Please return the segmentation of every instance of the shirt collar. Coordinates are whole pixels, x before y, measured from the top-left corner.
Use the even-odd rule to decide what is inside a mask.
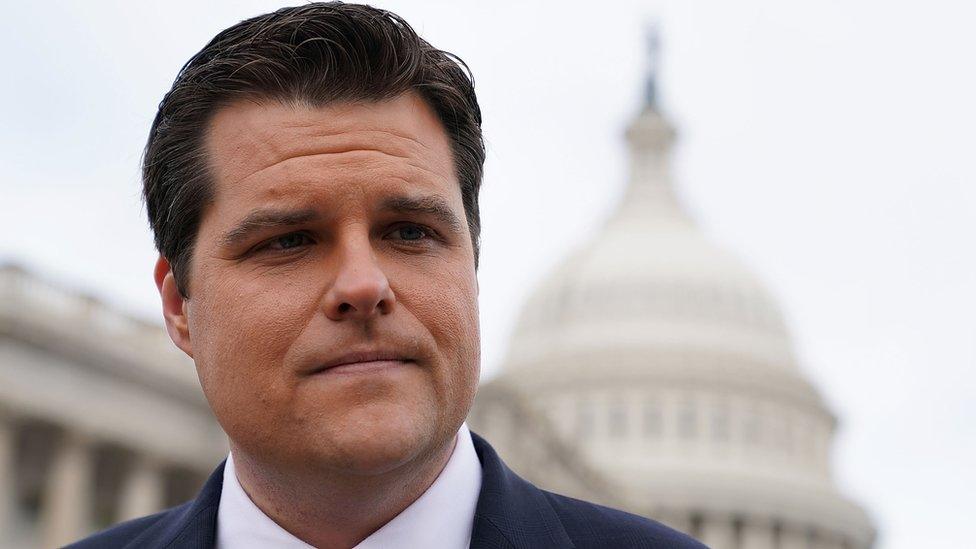
[[[358,544],[354,549],[373,549],[389,547],[441,547],[453,549],[466,549],[470,543],[474,514],[482,482],[482,470],[467,425],[462,423],[451,457],[433,484],[415,501],[398,515]],[[245,549],[271,547],[286,549],[312,549],[309,545],[283,529],[256,506],[245,493],[238,480],[234,469],[233,456],[229,454],[226,463],[217,520],[217,549],[238,548]]]

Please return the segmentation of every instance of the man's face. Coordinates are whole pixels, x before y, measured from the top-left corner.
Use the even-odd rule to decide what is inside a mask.
[[[166,314],[174,340],[195,359],[203,390],[235,450],[264,463],[287,468],[322,468],[367,474],[382,473],[429,455],[451,440],[470,408],[479,375],[479,337],[476,278],[472,246],[447,136],[433,112],[419,96],[410,93],[382,103],[346,103],[317,108],[272,102],[238,102],[218,110],[208,130],[207,147],[216,196],[201,220],[189,274],[189,298],[182,305],[185,337]]]

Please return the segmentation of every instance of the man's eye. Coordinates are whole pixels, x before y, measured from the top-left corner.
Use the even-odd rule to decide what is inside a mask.
[[[404,225],[396,229],[390,234],[401,240],[413,241],[414,240],[420,240],[428,236],[428,232],[422,227],[417,225]]]
[[[286,250],[298,247],[308,243],[310,240],[308,236],[302,233],[291,233],[276,238],[269,242],[267,247],[271,249],[280,250]]]

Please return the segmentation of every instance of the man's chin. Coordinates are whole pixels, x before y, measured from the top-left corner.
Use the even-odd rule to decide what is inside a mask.
[[[397,413],[384,414],[382,419],[360,418],[354,413],[330,423],[312,451],[319,466],[353,475],[371,476],[384,474],[406,467],[415,462],[423,462],[444,449],[443,435],[434,431],[434,422],[417,414],[398,410]]]

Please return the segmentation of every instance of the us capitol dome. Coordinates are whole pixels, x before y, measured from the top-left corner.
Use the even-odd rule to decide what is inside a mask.
[[[838,421],[800,368],[779,306],[760,280],[738,257],[712,243],[683,209],[673,190],[668,163],[676,132],[657,107],[653,70],[643,109],[626,131],[631,163],[628,186],[619,207],[599,233],[545,278],[525,304],[500,375],[483,385],[469,420],[473,429],[491,441],[516,472],[550,490],[597,501],[659,520],[698,538],[713,549],[864,549],[874,546],[875,528],[863,508],[840,493],[831,476],[830,449]]]

